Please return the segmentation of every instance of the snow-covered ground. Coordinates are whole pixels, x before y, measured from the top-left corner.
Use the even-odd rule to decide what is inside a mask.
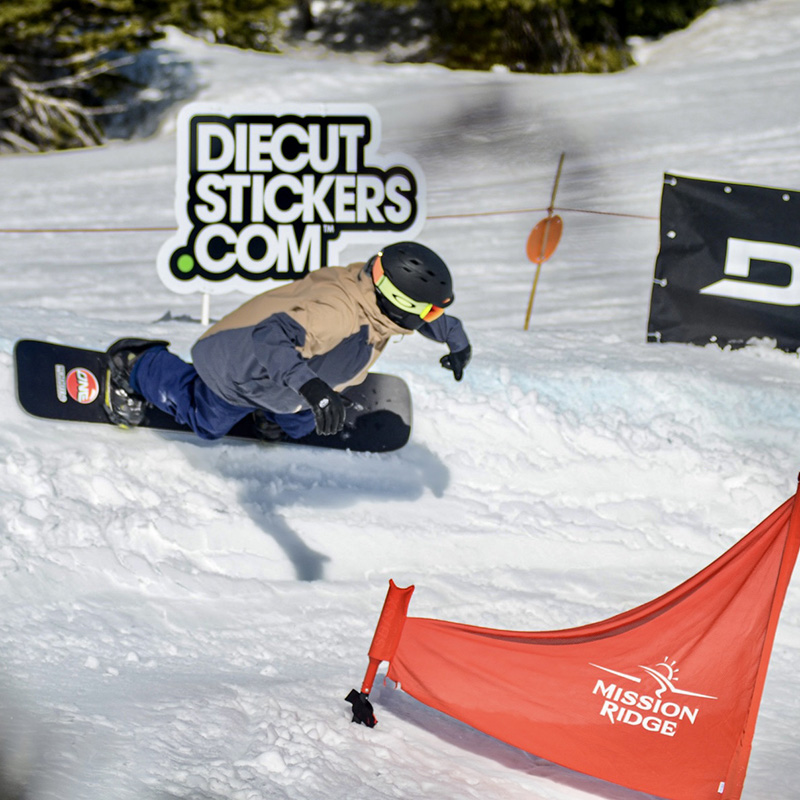
[[[621,74],[553,76],[452,72],[430,65],[372,65],[358,58],[249,54],[173,35],[169,45],[196,64],[203,87],[197,99],[240,103],[338,101],[371,102],[383,117],[382,151],[413,155],[427,176],[429,219],[421,239],[445,256],[457,278],[455,308],[473,339],[474,359],[460,385],[437,364],[442,349],[418,336],[391,347],[379,366],[408,380],[416,402],[413,442],[395,454],[368,455],[204,442],[173,435],[43,422],[24,415],[15,402],[12,348],[16,339],[33,336],[101,349],[122,334],[166,338],[185,356],[201,327],[175,318],[200,315],[199,297],[172,295],[156,279],[155,258],[166,232],[0,234],[0,771],[9,790],[23,786],[25,800],[225,800],[286,799],[632,800],[645,796],[566,770],[499,743],[377,683],[373,696],[380,724],[373,730],[351,724],[344,695],[359,683],[388,580],[417,585],[411,614],[526,630],[562,628],[602,619],[655,597],[700,570],[792,494],[800,463],[800,363],[766,344],[740,351],[645,343],[658,231],[656,220],[566,212],[563,241],[542,272],[530,331],[522,329],[533,271],[523,252],[527,234],[543,214],[452,215],[547,207],[559,153],[567,152],[557,205],[658,217],[663,172],[800,189],[800,8],[795,0],[725,3],[682,32],[641,48],[641,66]],[[151,139],[87,151],[0,159],[0,228],[171,227],[174,223],[174,114]],[[786,597],[743,796],[749,800],[793,800],[800,780],[800,583]],[[213,317],[240,304],[242,295],[213,299]]]

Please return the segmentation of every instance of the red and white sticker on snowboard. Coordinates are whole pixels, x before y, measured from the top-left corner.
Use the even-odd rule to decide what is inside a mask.
[[[68,373],[65,364],[56,363],[55,367],[56,381],[56,391],[58,399],[61,403],[67,403],[69,398],[81,404],[90,404],[96,400],[100,391],[100,383],[92,371],[84,367],[74,367]]]

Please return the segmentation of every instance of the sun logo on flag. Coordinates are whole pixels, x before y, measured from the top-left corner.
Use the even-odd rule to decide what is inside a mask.
[[[674,660],[670,661],[668,657],[653,667],[649,667],[640,665],[641,670],[642,669],[659,683],[660,687],[656,692],[656,695],[661,696],[668,690],[673,693],[683,693],[675,687],[674,683],[679,679],[676,673],[680,671]]]
[[[680,670],[675,660],[666,657],[653,667],[642,665],[637,666],[657,682],[659,687],[654,693],[660,698],[668,691],[673,694],[694,697],[712,699],[718,699],[716,696],[680,689],[675,684],[679,679],[677,674]],[[638,683],[642,683],[643,678],[589,662],[591,666],[622,678]]]

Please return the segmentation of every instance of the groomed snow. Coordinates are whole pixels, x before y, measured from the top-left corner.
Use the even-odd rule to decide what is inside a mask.
[[[443,349],[419,337],[391,346],[379,366],[408,380],[416,403],[413,442],[396,454],[370,455],[204,442],[180,436],[45,422],[28,417],[16,404],[12,352],[15,340],[31,336],[98,349],[125,334],[167,339],[185,357],[199,333],[200,298],[169,293],[157,280],[154,258],[167,232],[0,233],[0,776],[28,800],[261,800],[351,800],[456,798],[460,800],[637,800],[645,796],[559,767],[491,739],[377,682],[373,697],[380,723],[373,731],[351,723],[344,697],[363,677],[368,647],[389,580],[418,586],[409,612],[481,625],[529,630],[563,628],[605,618],[657,596],[706,566],[794,492],[800,461],[799,359],[762,344],[740,351],[645,343],[658,231],[658,216],[663,172],[800,190],[800,5],[792,0],[725,3],[685,30],[640,48],[641,66],[615,75],[544,76],[448,71],[432,65],[376,65],[357,58],[246,53],[171,34],[168,47],[197,66],[203,86],[197,100],[247,104],[313,101],[371,102],[383,118],[382,153],[407,153],[419,162],[427,178],[429,220],[420,239],[443,255],[456,274],[456,305],[473,341],[474,359],[459,385],[437,364]],[[175,110],[155,137],[86,151],[0,158],[0,229],[164,227],[174,226]],[[776,642],[743,797],[749,800],[793,800],[800,777],[800,593],[797,579],[789,590]],[[547,207],[559,154],[566,153],[557,205],[645,218],[565,212],[565,236],[541,276],[530,331],[522,329],[533,272],[523,246],[540,213],[457,217],[453,215]],[[231,294],[212,301],[216,318],[245,299]]]

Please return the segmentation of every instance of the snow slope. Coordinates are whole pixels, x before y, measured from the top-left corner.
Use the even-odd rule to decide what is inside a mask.
[[[359,59],[240,52],[173,35],[168,44],[200,70],[201,100],[235,102],[359,101],[374,104],[384,121],[381,151],[416,157],[427,177],[429,221],[421,239],[445,256],[456,276],[456,308],[473,340],[475,357],[460,385],[437,364],[443,350],[418,336],[390,348],[379,366],[408,380],[415,398],[414,440],[398,453],[380,456],[220,444],[143,431],[96,430],[29,419],[16,405],[11,352],[17,338],[34,337],[100,348],[123,334],[167,338],[184,357],[200,332],[198,297],[169,294],[156,277],[154,257],[167,232],[0,233],[0,772],[8,794],[23,786],[26,800],[195,800],[437,798],[496,800],[638,800],[642,795],[561,768],[497,742],[378,684],[373,696],[381,725],[372,730],[350,724],[344,695],[359,682],[388,580],[417,586],[410,613],[503,628],[552,629],[596,621],[651,599],[699,571],[795,491],[800,433],[798,358],[762,345],[738,352],[644,343],[659,224],[648,218],[567,213],[560,248],[542,272],[530,331],[522,330],[532,271],[523,243],[541,213],[459,217],[453,215],[547,207],[559,153],[566,152],[558,206],[658,217],[663,172],[800,189],[800,4],[791,0],[756,0],[722,5],[684,31],[640,48],[641,66],[621,74],[553,76],[452,72],[430,65],[374,65]],[[169,227],[174,224],[174,112],[154,137],[93,150],[0,159],[0,228]],[[800,592],[794,580],[779,629],[744,793],[746,800],[792,800],[800,776]],[[217,317],[244,299],[233,294],[212,301]]]

